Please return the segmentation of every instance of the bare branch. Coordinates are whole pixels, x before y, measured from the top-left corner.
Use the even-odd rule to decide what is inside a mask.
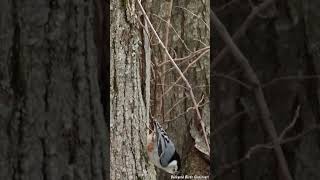
[[[173,109],[187,98],[185,95],[184,97],[180,99],[166,112],[164,116],[165,116],[165,117],[169,115],[169,114]]]
[[[280,133],[279,139],[283,139],[283,138],[286,134],[286,133],[292,129],[296,122],[299,116],[300,110],[301,105],[298,105],[293,118],[292,122],[285,128],[281,134]]]
[[[172,24],[159,16],[155,14],[151,14],[154,16],[167,24],[169,25],[167,26],[170,26],[177,36],[178,38],[182,43],[186,49],[190,52],[192,52],[189,48],[185,43],[183,39],[181,38],[179,34],[176,30],[172,25]],[[161,66],[160,64],[159,66]]]
[[[179,61],[183,61],[186,62],[186,61],[191,59],[197,55],[203,52],[203,51],[210,50],[210,47],[208,46],[203,48],[190,53],[189,55],[181,58],[178,58],[172,59],[177,62]],[[170,63],[170,61],[164,61],[166,62],[162,62],[162,63],[158,65],[161,66],[165,64]],[[170,70],[171,72],[172,67]]]
[[[185,61],[191,59],[197,55],[203,52],[204,51],[209,50],[210,48],[208,45],[207,47],[200,49],[190,53],[189,54],[188,56],[180,58],[175,58],[174,61]],[[161,66],[167,63],[170,63],[170,61],[166,61],[158,65]]]
[[[317,130],[318,132],[320,129],[320,125],[316,126],[315,126],[311,128],[310,128],[307,130],[306,130],[299,134],[295,136],[287,138],[279,142],[283,144],[286,143],[292,142],[300,139],[310,133]]]
[[[244,156],[238,160],[232,162],[224,165],[222,166],[217,174],[215,174],[213,179],[214,179],[223,175],[237,167],[241,164],[250,159],[253,154],[259,152],[259,150],[265,149],[272,150],[274,147],[276,145],[271,142],[264,144],[258,144],[250,148]],[[306,130],[295,136],[287,138],[282,140],[280,138],[279,143],[281,144],[285,144],[291,142],[296,141],[302,138],[308,134],[312,132],[317,130],[319,131],[320,130],[320,126],[318,125]]]
[[[243,115],[244,115],[248,112],[244,111],[240,111],[242,112],[239,112],[234,115],[229,119],[222,123],[222,125],[221,125],[214,130],[213,132],[213,136],[217,135],[220,131],[229,125]]]
[[[262,87],[264,88],[272,85],[280,81],[289,80],[301,80],[316,79],[320,79],[320,75],[306,75],[302,76],[287,76],[276,78],[268,82],[263,84]]]
[[[232,81],[238,84],[239,84],[249,90],[253,89],[252,88],[251,86],[243,82],[228,75],[217,73],[213,72],[213,76],[217,77],[221,77]]]
[[[217,12],[223,11],[223,10],[232,5],[239,2],[239,0],[233,0],[231,1],[230,1],[227,3],[223,5],[222,6],[215,9],[213,9]]]
[[[193,13],[193,12],[186,8],[179,6],[175,6],[175,8],[179,8],[184,10],[189,13],[193,16],[194,16],[202,21],[205,25],[208,30],[210,30],[210,28],[208,24],[199,16]]]
[[[237,32],[233,34],[232,38],[235,42],[246,32],[248,28],[251,24],[255,18],[259,13],[273,4],[274,0],[265,0],[265,1],[255,8],[253,9],[252,10],[250,14],[246,19]],[[222,49],[222,50],[214,59],[214,61],[212,61],[212,67],[216,67],[217,64],[226,56],[229,51],[230,50],[228,46],[227,46]]]
[[[200,60],[202,56],[204,56],[208,51],[209,53],[209,50],[205,50],[207,51],[202,52],[194,61],[189,64],[183,72],[182,74],[184,75],[189,69],[191,67],[199,60]],[[169,88],[164,92],[162,96],[164,96],[172,90],[172,87]],[[174,84],[176,84],[182,79],[183,79],[181,75],[175,82]]]

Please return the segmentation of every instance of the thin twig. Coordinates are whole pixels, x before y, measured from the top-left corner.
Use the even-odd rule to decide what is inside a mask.
[[[287,132],[291,130],[295,124],[298,118],[300,113],[300,109],[301,105],[298,105],[296,110],[292,121],[282,132],[279,137],[279,139],[283,139],[283,138],[287,133]]]
[[[225,122],[221,123],[223,124],[221,125],[215,129],[214,130],[212,135],[214,136],[218,134],[221,130],[225,128],[233,122],[243,115],[244,115],[248,112],[244,111],[240,111],[242,112],[239,112],[234,115],[229,119],[228,118]]]
[[[183,61],[191,59],[197,55],[198,54],[202,53],[202,52],[210,49],[210,46],[205,47],[203,48],[190,53],[189,54],[188,56],[183,57],[179,58],[175,58],[174,61]],[[170,61],[166,61],[158,65],[161,66],[167,63],[170,63]]]
[[[273,79],[272,80],[268,82],[263,84],[262,87],[264,88],[272,85],[280,81],[289,80],[301,80],[316,79],[320,79],[320,75],[305,75],[303,76],[286,76]]]
[[[184,115],[188,113],[188,111],[185,111],[179,114],[175,117],[171,119],[165,120],[165,122],[170,122],[175,120]]]
[[[189,108],[185,111],[179,114],[175,117],[171,119],[165,120],[165,122],[169,122],[173,121],[186,114],[194,107],[191,107]],[[199,107],[202,107],[208,104],[210,102],[208,101],[206,102],[202,103],[204,104],[199,105]]]
[[[182,74],[185,74],[189,69],[191,67],[199,60],[200,60],[202,56],[203,56],[208,52],[210,51],[208,50],[207,50],[202,53],[192,62],[186,67]],[[168,88],[165,92],[164,92],[162,96],[164,96],[171,91],[173,87]],[[182,79],[183,79],[181,76],[173,83],[176,84]]]
[[[195,38],[193,40],[198,42],[204,46],[205,47],[209,46],[209,45],[201,41],[203,40]]]
[[[320,129],[320,125],[316,126],[310,128],[295,136],[287,138],[279,142],[283,144],[286,143],[292,142],[300,139],[301,138],[314,131],[317,130],[319,131]]]
[[[223,175],[230,171],[241,164],[250,159],[252,155],[262,149],[266,149],[270,150],[274,149],[275,144],[274,144],[271,142],[264,144],[258,144],[251,147],[243,157],[237,160],[227,164],[221,166],[221,167],[218,173],[214,175],[214,179]],[[320,130],[320,126],[318,125],[306,130],[295,136],[290,137],[285,139],[281,139],[277,141],[281,144],[285,144],[296,141],[302,138],[308,134],[316,130]]]
[[[231,0],[233,1],[229,1],[229,2],[225,4],[220,7],[213,9],[217,12],[219,12],[234,4],[239,2],[239,0]]]
[[[184,86],[179,84],[174,84],[172,81],[171,84],[157,84],[157,86],[164,86],[169,87],[173,86],[180,87],[186,90],[188,90],[188,88]]]
[[[194,13],[188,9],[180,6],[175,6],[175,8],[179,8],[184,10],[194,16],[202,21],[205,25],[208,30],[210,30],[210,28],[208,24],[199,16]]]
[[[182,43],[186,49],[190,52],[192,52],[189,48],[185,43],[183,39],[181,38],[179,34],[170,22],[167,21],[159,16],[155,14],[151,14],[154,16],[164,22],[170,26],[177,36],[178,38]],[[158,65],[161,66],[161,65],[162,64]]]
[[[169,83],[171,84],[157,84],[157,86],[159,86],[163,85],[167,87],[169,87],[173,85],[177,87],[180,87],[186,90],[188,90],[188,88],[187,87],[180,84],[174,84],[174,82]],[[193,89],[200,88],[198,89],[202,88],[205,88],[209,86],[210,85],[197,85],[199,86],[194,86]]]
[[[206,46],[206,47],[199,49],[191,53],[187,56],[180,58],[176,58],[173,60],[178,61],[194,58],[192,57],[196,56],[197,54],[201,54],[203,51],[207,51],[210,50],[210,46]]]
[[[184,96],[184,97],[180,99],[166,112],[164,116],[166,116],[164,117],[168,116],[171,111],[184,100],[188,97],[186,96]]]
[[[228,75],[217,73],[213,72],[213,76],[216,77],[221,77],[232,81],[237,83],[238,84],[239,84],[249,90],[253,89],[252,88],[252,87],[244,82],[241,81]]]
[[[238,42],[236,41],[239,40],[242,35],[244,35],[248,28],[251,24],[255,18],[259,13],[268,7],[273,4],[274,0],[265,0],[265,1],[251,11],[250,15],[248,16],[244,22],[240,27],[238,31],[232,35],[232,38],[234,42]],[[214,59],[214,61],[212,61],[212,67],[216,67],[219,62],[226,56],[230,49],[228,46],[225,46],[221,51]]]

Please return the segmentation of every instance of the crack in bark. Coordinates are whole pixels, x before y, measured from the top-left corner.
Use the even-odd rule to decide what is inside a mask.
[[[91,85],[90,74],[90,68],[88,56],[88,43],[87,34],[88,28],[87,30],[88,17],[88,13],[86,13],[85,14],[85,22],[83,27],[84,43],[85,48],[84,53],[84,62],[87,86],[88,86],[88,94],[89,106],[89,110],[91,122],[91,127],[94,125],[94,117],[93,112],[92,95]],[[90,168],[91,174],[89,175],[90,177],[90,179],[92,179],[94,174],[94,167],[93,169],[94,163],[94,145],[93,132],[92,128],[91,128],[90,147],[90,157],[89,155],[90,161]],[[88,6],[86,6],[84,10],[87,12],[88,10]]]
[[[42,156],[43,158],[41,168],[41,172],[43,176],[43,180],[47,180],[48,179],[47,168],[47,162],[46,164],[48,157],[47,153],[47,149],[46,140],[43,138],[40,139],[42,150]]]
[[[109,71],[110,63],[107,59],[107,49],[109,49],[110,43],[109,36],[106,35],[106,32],[108,32],[107,28],[107,24],[109,24],[109,18],[106,17],[106,12],[109,12],[105,9],[110,6],[109,5],[109,1],[106,2],[102,0],[97,0],[95,1],[96,15],[95,13],[96,24],[95,29],[96,27],[96,46],[98,51],[97,55],[98,75],[98,79],[100,91],[100,100],[102,104],[103,108],[103,110],[104,118],[107,124],[107,128],[110,125],[108,112],[109,108],[109,90],[108,81],[110,76]]]
[[[133,159],[135,170],[134,170],[136,177],[140,177],[138,175],[138,171],[137,164],[136,160],[134,147],[135,147],[134,139],[135,137],[133,133],[134,131],[134,126],[133,119],[131,119],[131,126],[130,124],[131,130],[131,147],[130,147]]]
[[[100,101],[102,105],[103,111],[103,117],[106,124],[106,130],[107,138],[110,133],[110,129],[109,131],[110,123],[109,113],[110,107],[109,108],[110,97],[110,88],[108,85],[108,81],[110,78],[110,63],[107,59],[107,53],[110,47],[110,43],[109,36],[105,33],[109,32],[107,26],[109,23],[109,12],[107,8],[109,9],[110,5],[109,6],[110,1],[99,0],[95,0],[94,5],[95,3],[95,9],[96,15],[95,13],[96,27],[95,25],[96,33],[96,46],[98,51],[97,58],[98,72],[97,70],[98,76],[98,81],[100,93]],[[107,174],[110,174],[108,168],[110,164],[107,159],[107,164],[104,162],[102,162],[101,169],[103,179],[107,179]],[[101,147],[100,158],[104,160],[105,154],[103,153],[107,153],[107,157],[110,155],[109,148],[105,148]],[[110,144],[109,138],[105,139],[107,140],[102,139],[108,144]]]
[[[23,127],[24,124],[23,109],[25,105],[25,95],[26,85],[24,77],[23,69],[23,65],[20,56],[20,30],[18,10],[17,5],[17,1],[13,0],[11,8],[14,31],[12,39],[13,43],[11,50],[11,72],[12,72],[11,76],[10,85],[13,90],[15,98],[14,108],[13,109],[11,121],[13,121],[17,120],[17,132],[10,133],[15,130],[15,125],[11,122],[9,124],[8,130],[10,134],[11,144],[13,140],[14,146],[13,151],[17,158],[13,163],[13,170],[12,179],[17,180],[23,179],[22,178],[23,171],[22,167],[23,155],[23,150],[22,146],[24,139],[24,131]],[[12,137],[13,133],[17,133],[16,145]]]
[[[18,14],[17,5],[16,1],[12,1],[12,13],[11,15],[13,20],[14,30],[13,36],[12,38],[13,44],[11,48],[11,73],[12,71],[11,78],[11,86],[14,92],[15,96],[19,99],[23,97],[25,93],[26,86],[23,74],[23,69],[22,67],[23,65],[20,59],[20,26],[18,20]]]

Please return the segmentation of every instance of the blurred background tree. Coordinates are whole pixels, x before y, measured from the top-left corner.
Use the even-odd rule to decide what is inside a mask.
[[[272,122],[279,136],[287,129],[285,136],[279,139],[292,179],[303,180],[315,180],[320,178],[319,169],[320,160],[319,127],[319,112],[320,98],[319,93],[320,63],[319,59],[320,29],[319,17],[320,2],[299,0],[287,1],[275,1],[271,0],[259,1],[217,0],[212,3],[213,10],[229,32],[233,37],[234,41],[248,60],[250,65],[259,79],[268,108]],[[268,133],[263,122],[257,99],[253,93],[257,87],[249,81],[245,69],[239,63],[235,63],[236,56],[224,49],[225,45],[217,31],[213,31],[213,50],[215,54],[212,61],[213,82],[215,83],[214,96],[214,148],[215,159],[213,167],[215,179],[228,180],[246,180],[261,179],[266,180],[285,179],[272,147],[262,147],[251,150],[255,145],[260,144],[266,145],[273,140]],[[250,156],[245,156],[250,151]]]
[[[95,14],[105,11],[103,1],[83,1],[44,1],[40,0],[26,1],[0,1],[0,37],[1,41],[0,52],[0,172],[0,179],[5,180],[13,179],[26,180],[72,179],[85,180],[107,180],[107,131],[105,111],[106,94],[105,87],[101,82],[108,76],[104,75],[105,70],[101,63],[103,47],[99,46],[95,40],[104,41],[104,37],[99,29],[103,30],[100,23],[94,23],[104,21],[103,16]]]

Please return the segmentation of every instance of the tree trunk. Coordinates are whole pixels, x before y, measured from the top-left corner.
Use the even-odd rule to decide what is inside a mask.
[[[1,45],[0,50],[0,143],[0,179],[28,180],[55,180],[59,179],[96,180],[106,180],[106,126],[102,103],[100,97],[104,92],[100,92],[97,62],[97,49],[94,39],[94,22],[96,9],[94,3],[90,1],[83,2],[75,1],[20,1],[15,0],[11,1],[1,1],[0,24]]]
[[[151,180],[155,179],[155,172],[153,166],[149,165],[146,149],[146,136],[148,131],[147,126],[149,121],[150,67],[150,59],[146,59],[147,41],[143,41],[144,34],[137,21],[137,11],[133,10],[138,8],[134,1],[112,1],[110,6],[111,10],[111,26],[110,30],[111,34],[110,47],[111,45],[110,84],[111,85],[110,92],[111,97],[110,106],[111,120],[110,124],[111,134],[111,179],[114,180],[126,179],[130,180],[135,179],[146,179]]]

